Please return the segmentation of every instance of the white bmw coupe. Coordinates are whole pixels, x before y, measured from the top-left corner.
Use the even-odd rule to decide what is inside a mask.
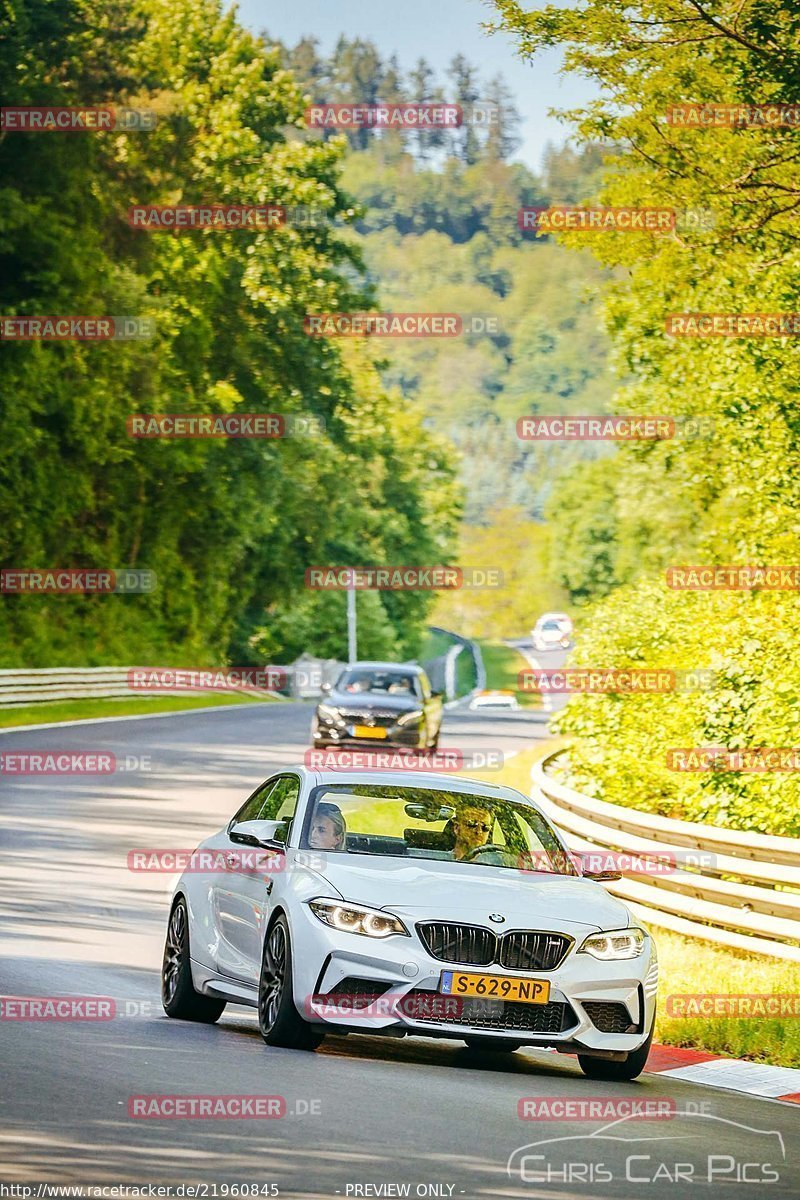
[[[216,1022],[228,1002],[257,1007],[260,1032],[268,1044],[313,1049],[329,1031],[461,1038],[475,1051],[514,1051],[525,1044],[574,1054],[590,1078],[630,1080],[644,1069],[654,1029],[657,957],[649,932],[596,879],[581,873],[560,835],[533,801],[507,787],[422,771],[311,770],[301,767],[281,771],[260,786],[220,832],[205,840],[193,854],[173,893],[162,972],[162,998],[168,1016],[202,1022]]]

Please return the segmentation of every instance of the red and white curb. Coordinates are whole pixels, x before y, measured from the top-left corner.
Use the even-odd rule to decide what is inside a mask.
[[[656,1073],[666,1077],[711,1087],[727,1089],[765,1098],[800,1104],[800,1069],[778,1066],[728,1058],[692,1049],[663,1045],[653,1045],[645,1069],[647,1073]]]

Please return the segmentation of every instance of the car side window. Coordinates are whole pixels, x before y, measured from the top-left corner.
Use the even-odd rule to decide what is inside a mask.
[[[295,776],[282,776],[276,781],[261,810],[258,814],[258,819],[267,820],[279,820],[286,819],[287,825],[294,814],[300,790],[300,780]]]
[[[259,819],[270,795],[279,783],[281,779],[272,778],[258,788],[237,813],[233,819],[233,823]]]

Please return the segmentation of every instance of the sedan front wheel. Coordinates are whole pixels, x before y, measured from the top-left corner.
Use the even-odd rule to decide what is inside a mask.
[[[316,1049],[324,1037],[323,1033],[311,1027],[298,1013],[293,1001],[291,943],[288,924],[284,916],[280,914],[270,928],[265,939],[259,983],[258,1006],[259,1029],[266,1044],[298,1049]]]

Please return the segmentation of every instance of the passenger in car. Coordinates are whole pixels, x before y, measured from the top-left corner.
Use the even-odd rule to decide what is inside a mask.
[[[344,848],[346,835],[346,824],[344,816],[337,805],[323,801],[316,805],[309,831],[308,842],[310,848],[320,850],[338,850]]]

